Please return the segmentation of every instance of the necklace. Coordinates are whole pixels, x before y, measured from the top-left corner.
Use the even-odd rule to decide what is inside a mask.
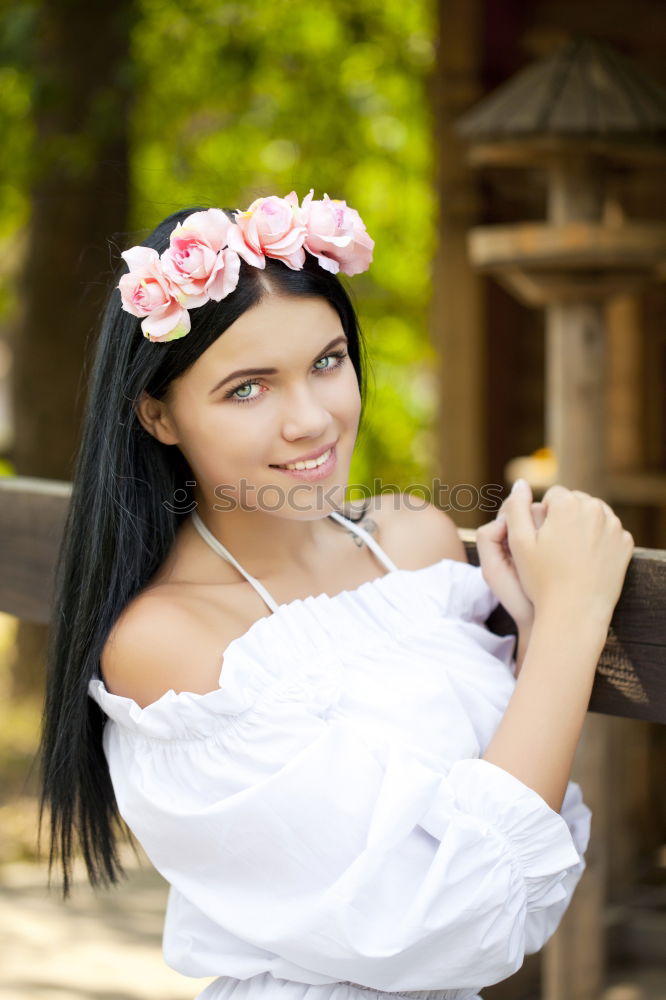
[[[377,526],[376,522],[368,518],[363,518],[357,523],[371,534],[377,530]],[[364,539],[360,536],[356,534],[350,529],[348,529],[348,533],[352,535],[353,540],[357,547],[361,547],[364,543]]]

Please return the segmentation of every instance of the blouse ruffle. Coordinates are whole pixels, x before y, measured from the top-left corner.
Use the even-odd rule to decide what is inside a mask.
[[[335,694],[336,667],[349,649],[357,654],[389,637],[403,643],[429,633],[435,620],[448,619],[469,624],[474,639],[509,666],[515,641],[513,636],[499,637],[487,631],[482,625],[499,602],[483,579],[480,567],[454,560],[445,559],[421,570],[398,570],[331,597],[323,593],[281,605],[276,613],[258,619],[243,635],[227,644],[219,688],[205,694],[169,691],[144,709],[131,699],[109,693],[100,678],[91,680],[88,691],[110,719],[139,736],[157,740],[195,739],[230,724],[267,697],[287,697],[296,690],[312,699],[313,707]]]

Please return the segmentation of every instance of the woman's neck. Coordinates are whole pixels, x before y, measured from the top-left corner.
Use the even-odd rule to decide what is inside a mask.
[[[205,525],[247,571],[258,578],[268,578],[278,575],[288,566],[309,573],[316,573],[330,552],[341,528],[323,513],[306,518],[259,510],[251,510],[240,508],[220,511],[198,505],[197,513]]]

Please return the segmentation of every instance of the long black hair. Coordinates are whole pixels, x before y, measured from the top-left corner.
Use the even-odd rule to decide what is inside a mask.
[[[324,298],[336,309],[348,340],[348,352],[358,378],[363,414],[366,356],[355,310],[341,279],[321,267],[316,258],[308,253],[302,270],[294,270],[276,259],[267,258],[264,271],[242,262],[237,288],[220,302],[211,301],[190,311],[192,328],[186,337],[165,343],[152,343],[141,334],[140,320],[124,311],[116,287],[109,294],[92,364],[81,439],[74,467],[72,495],[56,566],[55,593],[47,658],[47,685],[41,740],[40,830],[46,810],[49,815],[49,872],[60,859],[64,897],[70,892],[72,857],[80,847],[92,886],[114,884],[123,873],[118,854],[118,834],[129,835],[119,815],[102,744],[104,712],[88,695],[89,680],[99,674],[99,659],[109,632],[127,604],[147,583],[167,556],[179,525],[195,505],[187,484],[195,479],[179,448],[162,444],[141,426],[134,410],[143,391],[162,400],[172,380],[183,374],[226,328],[273,290],[275,294]],[[172,229],[198,208],[192,208],[169,215],[142,243],[161,253],[167,248]],[[186,497],[175,509],[165,498]]]

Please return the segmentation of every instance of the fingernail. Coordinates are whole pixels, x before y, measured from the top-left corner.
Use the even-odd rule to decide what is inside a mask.
[[[514,483],[511,490],[511,493],[518,491],[524,490],[528,485],[526,480],[522,478],[518,478]]]
[[[496,516],[496,522],[502,523],[506,521],[506,516],[504,512],[500,513]]]

